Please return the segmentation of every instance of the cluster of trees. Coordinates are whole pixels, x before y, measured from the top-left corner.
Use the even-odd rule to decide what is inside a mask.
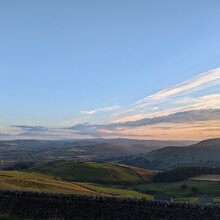
[[[9,165],[3,168],[3,170],[11,170],[9,171],[14,170],[25,170],[30,168],[34,166],[34,162],[20,161],[22,162],[16,162]]]
[[[190,188],[191,192],[193,192],[195,194],[199,193],[199,189],[196,187],[192,187]],[[181,187],[182,190],[185,190],[189,187],[185,184],[182,184]]]
[[[142,156],[139,156],[135,157],[129,157],[125,158],[125,157],[120,160],[119,160],[121,164],[125,164],[127,165],[134,166],[147,169],[159,169],[157,168],[161,169],[164,165],[165,164],[161,161],[156,159],[154,160],[149,160],[145,158]]]
[[[73,219],[81,220],[79,219],[98,220],[111,220],[115,219],[122,220],[144,220],[148,219],[150,220],[154,219],[161,220],[185,219],[194,220],[220,219],[220,207],[216,206],[202,206],[185,203],[169,203],[154,201],[149,201],[145,199],[110,197],[103,197],[85,196],[73,195],[55,194],[31,192],[13,191],[0,191],[0,213],[22,218],[47,219]]]
[[[180,181],[197,176],[201,175],[210,174],[220,174],[220,168],[208,167],[181,167],[177,168],[161,172],[157,173],[153,178],[153,182],[176,182]]]

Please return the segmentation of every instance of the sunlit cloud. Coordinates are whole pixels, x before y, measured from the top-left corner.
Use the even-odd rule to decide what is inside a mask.
[[[67,125],[59,128],[49,128],[42,126],[38,126],[18,125],[12,126],[16,133],[16,137],[22,137],[50,139],[73,138],[92,138],[96,137],[113,138],[121,137],[128,138],[149,139],[180,140],[187,139],[198,140],[220,136],[220,68],[201,74],[194,78],[146,97],[126,107],[117,105],[99,108],[87,111],[81,111],[82,116],[81,119],[73,120],[76,124],[67,123]],[[100,123],[101,115],[103,119],[103,112],[107,123]],[[96,123],[91,123],[92,116],[94,116]]]
[[[15,125],[11,126],[13,129],[13,135],[12,132],[10,136],[7,134],[0,134],[0,139],[1,137],[4,139],[38,139],[51,140],[64,139],[76,139],[81,138],[76,133],[69,129],[59,128],[53,128],[42,126],[22,125]],[[92,138],[92,136],[91,135],[87,135],[89,136],[84,135],[83,138]]]
[[[173,139],[174,138],[183,138],[182,134],[178,136],[176,133],[185,131],[195,129],[197,131],[195,138],[204,136],[204,132],[202,123],[205,123],[206,129],[207,130],[209,126],[213,133],[212,135],[208,132],[210,136],[218,133],[217,129],[210,127],[214,122],[220,121],[220,68],[218,68],[199,75],[192,79],[176,85],[172,87],[153,94],[138,101],[126,108],[126,107],[121,108],[113,113],[111,123],[98,125],[90,124],[84,124],[80,126],[70,127],[80,135],[87,134],[97,135],[101,131],[101,135],[111,136],[111,134],[115,134],[116,130],[122,135],[142,136],[143,138],[154,133],[155,138],[160,137]],[[194,125],[194,128],[189,129],[180,126],[187,125]],[[172,137],[172,130],[178,127],[178,129],[174,132],[176,137]],[[164,127],[164,124],[168,124],[168,127]],[[199,127],[195,127],[197,123]],[[185,138],[187,138],[188,132]]]
[[[100,108],[94,109],[95,110],[85,111],[81,111],[81,114],[90,115],[97,114],[95,113],[102,112],[110,112],[116,110],[120,108],[120,106],[116,105],[112,106],[109,106],[108,108],[108,106]]]
[[[202,87],[208,83],[213,82],[220,79],[220,68],[218,68],[202,74],[192,79],[179,84],[167,89],[161,91],[150,96],[144,98],[138,101],[136,104],[140,105],[144,105],[148,103],[149,102],[158,102],[162,100],[166,100],[166,99],[171,97],[185,92],[189,92],[189,91],[199,87],[201,90],[201,86]]]
[[[115,121],[124,121],[128,118],[132,121],[136,120],[137,115],[142,115],[142,118],[159,116],[164,115],[168,115],[174,113],[183,111],[187,111],[199,109],[216,108],[220,108],[220,68],[215,69],[200,75],[192,79],[179,84],[146,97],[140,100],[133,104],[129,107],[117,112],[113,116],[116,118]]]

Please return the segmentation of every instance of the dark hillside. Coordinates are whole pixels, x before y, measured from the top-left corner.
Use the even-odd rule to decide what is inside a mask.
[[[216,166],[216,167],[220,166],[220,139],[209,139],[211,140],[206,140],[190,146],[186,147],[167,147],[156,150],[148,153],[142,156],[134,157],[124,160],[120,161],[120,163],[128,164],[129,165],[152,169],[166,169],[178,167],[183,166]]]

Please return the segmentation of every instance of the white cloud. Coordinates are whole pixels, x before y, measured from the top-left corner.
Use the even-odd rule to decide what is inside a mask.
[[[109,106],[81,112],[82,116],[79,121],[67,122],[72,126],[65,126],[65,129],[53,129],[40,126],[16,126],[16,129],[20,129],[17,133],[17,137],[39,137],[52,139],[61,137],[65,138],[84,137],[121,137],[125,136],[130,137],[131,133],[133,137],[143,135],[144,139],[147,135],[151,135],[155,134],[155,138],[163,138],[163,132],[168,130],[167,126],[171,132],[165,137],[171,139],[175,138],[192,137],[195,133],[192,128],[188,129],[188,134],[183,134],[187,127],[193,125],[197,131],[197,137],[201,137],[202,140],[205,137],[212,137],[209,135],[216,135],[220,134],[217,128],[213,126],[213,123],[220,122],[220,68],[218,68],[200,75],[192,79],[179,84],[146,97],[127,107],[123,108],[117,105]],[[110,120],[105,123],[92,123],[90,116],[100,112],[110,113],[106,118]],[[91,123],[81,123],[84,121],[89,122]],[[167,125],[166,129],[161,127]],[[178,132],[177,127],[181,130]],[[205,125],[200,124],[205,122]],[[101,117],[97,117],[99,120]]]
[[[116,105],[112,106],[106,107],[108,106],[100,108],[88,111],[81,111],[81,114],[90,115],[97,114],[95,113],[102,112],[108,112],[116,110],[120,108],[120,106]]]
[[[134,121],[136,118],[136,116],[141,114],[143,117],[153,117],[161,115],[166,115],[182,111],[191,110],[213,108],[220,108],[220,67],[210,71],[202,74],[192,79],[176,85],[170,88],[166,89],[144,98],[131,105],[131,106],[120,111],[114,114],[115,118],[114,121],[124,121],[128,118],[133,121],[132,117],[134,117]]]
[[[144,104],[147,102],[157,102],[161,100],[163,100],[178,94],[191,90],[197,87],[201,87],[206,84],[220,79],[220,68],[216,68],[216,69],[210,71],[202,74],[190,80],[184,82],[180,84],[176,85],[172,87],[161,91],[150,96],[144,98],[137,102],[136,104]]]

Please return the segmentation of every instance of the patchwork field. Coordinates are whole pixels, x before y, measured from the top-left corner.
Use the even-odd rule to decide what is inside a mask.
[[[191,178],[191,180],[204,181],[219,182],[220,183],[220,175],[202,175],[197,177]],[[218,185],[220,186],[220,184]]]
[[[215,202],[219,202],[220,194],[220,186],[218,182],[203,181],[191,180],[185,180],[185,181],[170,183],[149,183],[137,185],[133,187],[132,188],[132,189],[137,190],[143,193],[151,194],[156,194],[167,195],[171,196],[176,200],[174,201],[189,202],[196,202],[197,199],[202,196],[207,195],[213,197]],[[194,187],[198,188],[198,193],[194,193],[190,190]],[[181,186],[185,184],[187,187],[186,189],[182,189]]]
[[[117,186],[117,188],[113,187],[104,185],[96,185],[92,183],[87,183],[67,181],[56,180],[54,177],[42,174],[36,173],[25,172],[15,171],[0,171],[0,189],[19,190],[29,191],[46,192],[54,193],[77,194],[91,195],[110,196],[119,196],[130,197],[149,198],[153,198],[146,194],[130,189],[123,188],[123,186]]]
[[[44,192],[56,193],[88,195],[130,197],[153,199],[153,194],[167,195],[171,196],[178,202],[195,202],[200,196],[207,195],[213,197],[215,202],[220,202],[220,192],[219,175],[206,175],[200,176],[190,179],[184,181],[168,183],[153,183],[152,178],[156,173],[156,171],[147,170],[130,166],[118,165],[108,163],[92,162],[82,162],[60,161],[56,161],[32,168],[31,170],[25,171],[0,171],[0,189],[18,190]],[[196,193],[192,191],[193,186],[197,188],[197,192]],[[182,185],[186,186],[183,190]]]

